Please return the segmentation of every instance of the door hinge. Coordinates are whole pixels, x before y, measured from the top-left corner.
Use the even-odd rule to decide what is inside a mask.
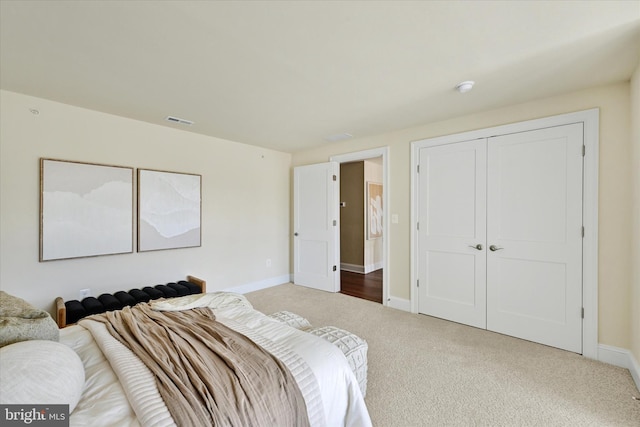
[[[334,181],[337,181],[337,176],[334,174],[332,177],[333,182]]]
[[[333,226],[337,226],[337,220],[333,220]]]
[[[584,144],[582,147],[582,156],[584,157],[586,154],[586,147]]]
[[[419,222],[416,223],[417,229],[419,232]]]
[[[584,319],[584,316],[585,312],[584,307],[582,307],[581,312],[581,318]]]
[[[581,232],[583,239],[585,235],[585,229],[583,225],[581,228]]]
[[[334,272],[337,271],[337,266],[335,265],[334,264],[333,269]]]
[[[419,278],[417,281],[417,287],[419,287]]]
[[[420,173],[420,166],[418,163],[417,168],[417,173]]]

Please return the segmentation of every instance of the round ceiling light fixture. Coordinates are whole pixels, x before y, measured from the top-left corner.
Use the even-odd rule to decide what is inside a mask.
[[[474,81],[463,81],[456,86],[456,90],[460,93],[465,93],[471,90],[473,87],[475,83]]]

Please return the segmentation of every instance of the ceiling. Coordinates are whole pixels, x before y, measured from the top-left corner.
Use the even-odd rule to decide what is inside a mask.
[[[0,84],[3,89],[207,135],[292,153],[329,142],[324,138],[343,133],[364,137],[584,88],[628,80],[640,60],[640,1],[152,1],[0,1]],[[476,88],[464,95],[453,89],[462,80],[476,80]],[[191,127],[164,121],[170,115],[196,122]]]

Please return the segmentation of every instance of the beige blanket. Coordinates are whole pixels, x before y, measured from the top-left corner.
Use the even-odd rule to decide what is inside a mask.
[[[44,340],[59,341],[59,330],[57,324],[46,311],[36,308],[22,299],[0,291],[0,347],[18,342],[30,340]]]
[[[291,373],[280,361],[244,336],[215,321],[215,317],[209,308],[196,308],[188,311],[160,312],[151,310],[147,303],[135,307],[91,317],[105,324],[112,335],[137,355],[155,375],[158,388],[177,425],[254,426],[308,426],[308,418],[304,399]]]

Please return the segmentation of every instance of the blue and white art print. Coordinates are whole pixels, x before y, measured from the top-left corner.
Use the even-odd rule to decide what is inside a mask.
[[[49,159],[40,159],[40,261],[45,261],[113,254],[133,253],[133,168]]]
[[[201,246],[201,175],[160,171],[144,169],[138,169],[138,251],[148,251]]]

